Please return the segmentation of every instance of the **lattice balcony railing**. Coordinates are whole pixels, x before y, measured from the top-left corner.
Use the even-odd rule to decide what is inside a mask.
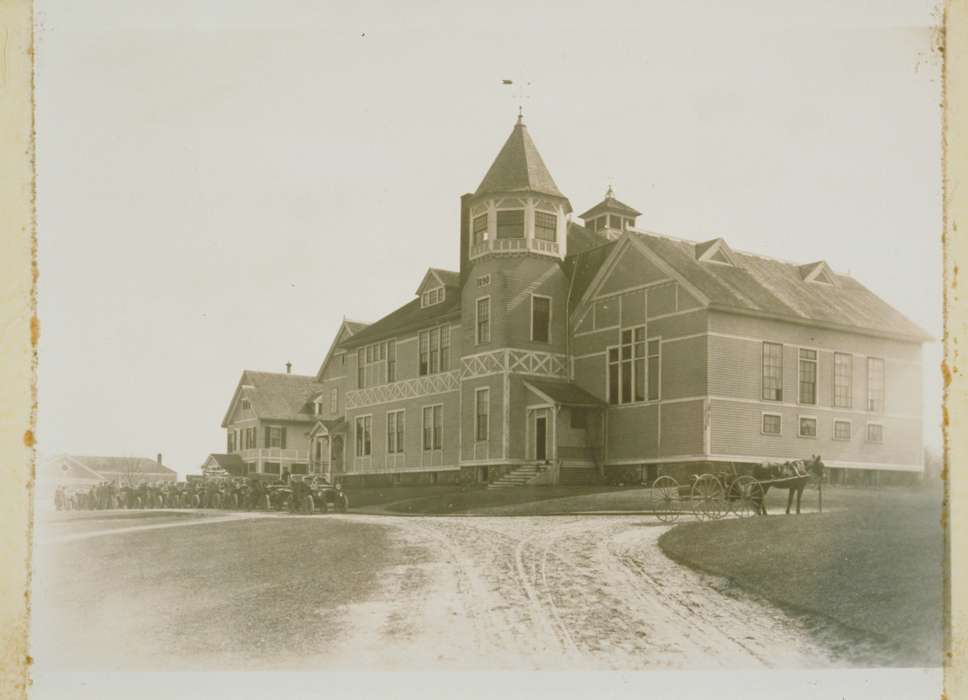
[[[411,398],[415,398],[454,391],[459,388],[460,370],[455,369],[448,372],[408,379],[386,384],[346,392],[346,409],[353,409]]]

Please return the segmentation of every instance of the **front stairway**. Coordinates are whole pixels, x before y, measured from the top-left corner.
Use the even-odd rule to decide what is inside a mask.
[[[533,464],[523,465],[505,474],[498,479],[488,484],[487,489],[511,488],[526,485],[534,481],[540,472],[538,466]]]

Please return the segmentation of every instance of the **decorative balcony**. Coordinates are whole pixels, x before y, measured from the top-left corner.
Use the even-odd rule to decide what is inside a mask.
[[[536,238],[509,238],[487,239],[471,246],[469,256],[471,260],[478,258],[491,253],[502,254],[511,254],[528,252],[559,257],[559,247],[557,242]]]
[[[250,463],[258,462],[260,456],[263,461],[275,462],[280,461],[291,461],[304,462],[308,461],[309,454],[306,450],[274,448],[252,448],[242,450],[238,453],[243,461]]]
[[[450,371],[403,380],[395,382],[346,392],[345,401],[346,409],[356,409],[373,405],[455,391],[459,390],[460,370],[456,369]]]

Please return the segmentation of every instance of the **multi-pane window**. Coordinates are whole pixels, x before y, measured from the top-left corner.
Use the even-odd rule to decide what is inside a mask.
[[[867,442],[879,443],[883,442],[883,426],[880,424],[874,424],[872,423],[867,425]]]
[[[868,389],[868,395],[867,410],[873,412],[880,412],[884,410],[885,381],[884,370],[884,363],[883,359],[870,357],[867,361]]]
[[[404,447],[405,425],[405,412],[403,409],[387,412],[387,454],[401,454],[405,451]]]
[[[844,353],[834,353],[834,406],[840,408],[850,408],[852,403],[852,356]]]
[[[817,433],[817,420],[813,417],[799,417],[799,435],[802,437],[816,437]]]
[[[476,441],[486,441],[489,437],[489,388],[476,389],[475,396],[475,437]]]
[[[428,406],[423,409],[423,448],[425,451],[434,450],[438,450],[442,448],[442,411],[443,407],[439,405]]]
[[[550,342],[551,300],[546,297],[536,296],[532,295],[532,340],[535,342]]]
[[[330,390],[330,413],[334,415],[338,413],[339,401],[339,388],[337,387]]]
[[[774,414],[764,413],[762,416],[762,433],[769,435],[781,435],[782,417],[778,414]]]
[[[763,346],[762,371],[762,400],[783,401],[783,376],[782,359],[783,345],[764,341]]]
[[[834,432],[833,436],[835,440],[851,440],[851,423],[848,421],[836,420],[834,423]]]
[[[623,330],[621,336],[621,346],[608,348],[608,367],[609,402],[613,404],[623,404],[646,401],[647,376],[645,326],[635,328]]]
[[[445,291],[443,287],[438,287],[424,292],[421,296],[421,308],[435,305],[444,301],[445,297]]]
[[[277,448],[286,449],[286,427],[270,426],[266,426],[265,431],[265,446],[271,448]]]
[[[395,374],[395,341],[386,341],[372,344],[358,350],[358,361],[357,376],[358,388],[380,385],[395,380],[391,377]]]
[[[535,238],[551,241],[556,241],[557,221],[557,215],[536,211],[535,214]]]
[[[648,368],[647,372],[648,382],[648,400],[653,401],[659,399],[660,390],[660,341],[656,339],[648,341]]]
[[[491,277],[489,273],[484,275],[479,276],[476,281],[476,285],[478,288],[485,287],[489,285],[491,281]]]
[[[520,238],[524,237],[524,210],[506,210],[497,212],[497,239]]]
[[[615,229],[621,230],[623,227],[623,221],[622,217],[615,215],[609,215],[609,227]]]
[[[362,457],[370,456],[372,451],[372,416],[362,416],[356,418],[355,426],[356,448],[356,457]]]
[[[490,297],[485,297],[477,300],[476,305],[476,342],[478,345],[490,342]]]
[[[241,401],[241,408],[247,410],[251,408],[250,400],[247,398],[242,398]]]
[[[257,432],[256,427],[245,428],[242,434],[242,449],[251,449],[256,447]]]
[[[817,404],[817,351],[809,349],[799,349],[799,402],[805,404]]]
[[[450,327],[445,325],[419,332],[419,372],[420,376],[448,371],[450,367]]]
[[[482,244],[486,239],[487,235],[488,219],[488,215],[485,213],[474,218],[472,224],[472,240],[474,245]]]

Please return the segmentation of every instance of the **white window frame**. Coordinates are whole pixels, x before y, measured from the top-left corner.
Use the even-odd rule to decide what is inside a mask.
[[[833,356],[833,390],[832,405],[836,408],[851,409],[853,401],[853,372],[854,358],[853,354],[838,351],[834,351]],[[837,395],[838,379],[837,375],[838,357],[842,357],[847,359],[848,376],[847,377],[847,392],[846,405],[839,405]]]
[[[853,428],[851,420],[841,419],[833,419],[831,438],[836,441],[843,442],[850,442],[853,438]],[[838,424],[846,424],[848,427],[848,437],[838,437],[836,429]]]
[[[385,437],[387,441],[386,450],[386,455],[396,455],[405,454],[406,428],[406,409],[387,410],[386,417],[386,424]],[[392,451],[389,440],[391,416],[399,416],[395,420],[395,428],[400,428],[400,418],[402,418],[402,430],[394,430],[394,448]],[[399,435],[399,440],[396,436]]]
[[[820,385],[819,381],[820,373],[820,349],[806,346],[797,346],[796,359],[797,403],[807,406],[816,406],[820,405]],[[801,395],[800,363],[803,362],[812,362],[814,366],[814,401],[809,403],[803,402]],[[812,360],[801,360],[801,353],[804,349],[815,353],[815,358]]]
[[[358,458],[367,458],[372,457],[373,449],[372,418],[372,414],[363,414],[355,417],[354,422],[354,433],[353,437],[354,443],[354,455]],[[361,453],[361,449],[365,450],[365,439],[361,448],[358,433],[361,420],[365,424],[365,419],[369,419],[369,431],[370,435],[369,446],[369,452]]]
[[[442,452],[443,448],[444,408],[444,403],[436,403],[421,406],[421,449],[422,453]],[[436,441],[433,427],[434,409],[440,408],[440,447],[433,447]],[[431,415],[431,447],[427,448],[425,442],[426,428],[426,419],[428,409],[430,409]]]
[[[241,406],[241,409],[246,410],[250,410],[251,408],[251,404],[250,400],[246,397],[243,397],[240,402]]]
[[[662,363],[662,340],[660,336],[650,338],[646,337],[646,403],[657,403],[661,401],[662,391],[661,379]],[[653,356],[649,354],[649,347],[652,342],[658,342],[659,353],[655,356],[657,359],[657,370],[655,380],[655,384],[657,391],[655,400],[650,398],[651,389],[653,385],[653,378],[649,370],[649,360]]]
[[[491,299],[490,294],[475,298],[475,345],[479,346],[490,343],[493,335],[491,325],[492,327]],[[483,300],[487,302],[487,339],[482,340],[480,332],[480,320],[479,318],[480,304]]]
[[[773,437],[781,437],[783,433],[783,415],[780,413],[763,411],[765,412],[761,412],[760,427],[760,431],[761,435]],[[764,418],[767,416],[775,417],[779,419],[779,431],[775,433],[765,431],[764,426]]]
[[[651,403],[657,403],[662,399],[649,400],[648,346],[650,341],[647,335],[647,324],[641,324],[636,326],[620,327],[619,332],[619,344],[605,347],[605,392],[606,400],[609,406],[645,405]],[[623,374],[623,365],[625,361],[622,356],[622,334],[625,330],[632,333],[630,365],[631,369],[630,392],[630,401],[622,401]],[[610,373],[611,362],[609,358],[610,350],[616,350],[618,354],[618,383],[617,387],[618,395],[616,402],[611,401]],[[635,400],[636,380],[636,371],[635,366],[637,358],[643,360],[645,377],[644,396],[642,400]],[[640,358],[635,357],[635,345],[640,342],[644,344],[644,355]],[[644,340],[636,341],[635,331],[642,328]],[[658,337],[651,340],[660,340],[660,364],[661,362],[661,341]]]
[[[425,291],[421,295],[421,308],[427,308],[441,303],[445,300],[446,296],[445,290],[443,286],[439,286]]]
[[[884,427],[883,423],[879,422],[867,422],[865,432],[865,442],[871,444],[884,444]],[[881,434],[881,440],[872,440],[870,437],[870,430],[871,426],[876,426],[880,428]]]
[[[474,441],[481,443],[488,442],[490,438],[490,387],[480,387],[475,389],[474,396]],[[478,412],[479,405],[479,396],[483,392],[486,396],[486,425],[485,434],[483,438],[479,436],[478,423],[480,415]]]
[[[883,413],[886,409],[886,385],[887,381],[886,374],[887,365],[883,357],[868,356],[866,363],[866,378],[867,388],[866,404],[865,408],[867,412],[874,413]],[[875,409],[871,405],[872,401],[871,386],[871,371],[872,361],[879,362],[881,369],[881,388],[880,407]]]
[[[552,330],[553,298],[550,296],[531,293],[530,309],[531,313],[530,322],[530,338],[531,342],[539,343],[548,345],[552,344]],[[536,341],[534,331],[534,300],[537,298],[548,300],[548,305],[547,340],[543,341]]]
[[[784,352],[785,344],[769,340],[761,340],[760,357],[760,392],[759,396],[760,400],[769,402],[782,404],[784,400]],[[779,383],[780,399],[766,398],[764,394],[765,390],[765,359],[766,355],[765,351],[767,345],[778,346],[780,350],[779,355]]]
[[[812,439],[817,439],[819,432],[819,422],[816,415],[798,415],[797,424],[797,434],[799,438]],[[802,433],[802,420],[806,419],[814,421],[814,435],[806,435]]]
[[[489,286],[491,282],[491,277],[490,273],[488,273],[477,277],[476,286],[479,288]]]

